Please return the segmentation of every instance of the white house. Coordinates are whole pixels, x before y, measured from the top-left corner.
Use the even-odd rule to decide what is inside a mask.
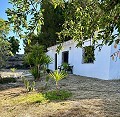
[[[120,79],[120,45],[119,45],[115,48],[113,43],[111,46],[103,46],[100,52],[98,48],[94,50],[93,48],[95,59],[96,60],[91,60],[85,61],[85,48],[78,48],[76,47],[77,43],[72,40],[70,40],[63,43],[63,48],[58,55],[56,52],[57,45],[53,46],[48,48],[48,50],[47,54],[51,57],[52,57],[54,61],[53,62],[52,64],[49,64],[49,69],[54,70],[58,68],[63,62],[67,62],[68,63],[72,66],[73,66],[73,74],[80,75],[80,76],[84,76],[96,78],[107,80],[114,79]],[[89,45],[89,41],[85,43],[85,47]],[[112,53],[115,56],[111,57]],[[113,57],[116,56],[118,57]],[[115,60],[112,60],[113,59]]]

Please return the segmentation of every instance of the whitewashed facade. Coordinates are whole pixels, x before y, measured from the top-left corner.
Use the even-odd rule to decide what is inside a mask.
[[[119,51],[120,47],[119,44],[117,48],[114,48],[114,44],[110,46],[103,46],[101,51],[98,50],[100,49],[95,49],[94,53],[95,55],[95,61],[92,63],[83,63],[83,49],[81,48],[76,48],[76,44],[78,44],[72,40],[68,41],[63,43],[63,48],[58,55],[56,52],[57,45],[48,48],[47,56],[48,55],[53,58],[53,62],[50,64],[49,65],[49,69],[54,70],[60,66],[62,64],[63,60],[63,53],[67,51],[68,53],[68,62],[72,67],[73,65],[73,74],[77,75],[90,77],[97,78],[105,80],[116,79],[120,79],[120,60],[118,56],[117,59],[118,60],[112,60],[110,56],[114,53],[114,52]],[[89,45],[89,42],[87,42],[86,41],[85,46]],[[120,52],[119,53],[120,55]]]

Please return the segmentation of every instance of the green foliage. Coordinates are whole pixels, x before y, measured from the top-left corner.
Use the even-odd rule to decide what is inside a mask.
[[[9,78],[0,78],[0,84],[13,83],[17,82],[16,81],[16,79],[11,77],[7,77]]]
[[[39,0],[28,0],[30,1],[22,0],[17,1],[15,0],[10,0],[9,2],[13,5],[13,9],[7,9],[6,12],[8,16],[9,22],[12,25],[15,32],[18,33],[21,38],[26,38],[26,39],[30,38],[30,35],[35,33],[33,32],[35,31],[37,32],[37,36],[35,40],[35,43],[31,41],[34,44],[38,42],[39,44],[44,45],[45,45],[45,49],[46,48],[57,43],[58,43],[58,36],[59,38],[59,42],[62,42],[67,39],[73,39],[73,40],[78,42],[78,46],[82,46],[86,40],[91,39],[92,39],[92,45],[96,44],[100,44],[97,41],[102,40],[101,46],[102,44],[111,45],[114,41],[115,37],[119,35],[120,31],[120,4],[119,0],[82,0],[84,1],[76,0]],[[116,29],[118,30],[117,34],[113,33],[115,28]],[[20,33],[23,32],[25,33]]]
[[[18,69],[15,68],[10,68],[11,71],[14,72]]]
[[[71,37],[73,40],[78,42],[78,46],[82,47],[83,46],[85,41],[91,39],[91,45],[98,44],[99,46],[99,40],[102,40],[101,45],[107,44],[105,45],[111,45],[114,41],[115,37],[119,35],[120,31],[120,24],[119,20],[120,10],[120,2],[119,2],[116,0],[114,2],[109,0],[102,0],[101,2],[98,0],[86,0],[82,1],[78,0],[68,0],[68,4],[66,5],[65,14],[65,21],[63,25],[63,29],[59,34],[62,41],[67,35],[67,37]],[[117,34],[113,33],[116,28],[118,30]]]
[[[47,100],[44,96],[44,95],[40,93],[34,93],[36,92],[32,93],[28,93],[25,95],[23,95],[15,97],[11,100],[10,101],[8,100],[10,104],[14,105],[18,104],[16,105],[21,104],[25,104],[38,103],[46,103],[47,101]]]
[[[10,55],[11,57],[10,44],[7,40],[0,38],[0,68],[4,66],[5,66],[7,60]]]
[[[58,90],[58,83],[59,81],[67,76],[67,73],[65,71],[61,71],[59,72],[58,70],[54,70],[56,71],[50,73],[49,76],[55,80],[56,84],[56,90]]]
[[[68,74],[64,71],[60,71],[60,73],[58,70],[54,70],[56,71],[50,73],[49,76],[55,80],[57,82],[66,77],[67,75]]]
[[[14,54],[16,54],[16,52],[19,52],[19,45],[20,47],[19,43],[20,43],[18,39],[15,39],[14,35],[13,37],[9,37],[9,40],[8,40],[11,45],[11,52]]]
[[[39,79],[40,77],[40,72],[43,67],[43,66],[47,66],[48,64],[52,62],[52,59],[47,55],[46,54],[44,51],[44,50],[43,46],[35,45],[33,46],[32,47],[29,53],[25,55],[25,59],[26,63],[28,63],[31,67],[31,73],[33,73],[33,77],[34,75],[35,79]]]
[[[7,40],[7,35],[9,31],[9,26],[6,21],[0,18],[0,68],[4,66],[6,63],[7,58],[8,60],[8,56],[12,55],[11,54],[10,48],[10,44]]]
[[[62,66],[64,70],[68,70],[69,66],[69,64],[64,62],[63,64],[62,62],[61,68]]]
[[[84,61],[82,62],[87,63],[89,63],[94,61],[95,60],[94,47],[95,46],[85,46],[84,49]]]
[[[37,43],[41,44],[39,45],[44,45],[46,51],[48,46],[49,47],[56,44],[58,40],[58,37],[57,32],[60,32],[62,29],[62,25],[64,22],[64,0],[39,0],[28,0],[30,1],[22,0],[17,1],[15,0],[9,0],[10,4],[11,2],[12,8],[10,9],[9,7],[6,11],[8,17],[9,23],[13,27],[13,31],[17,33],[20,37],[24,39],[25,52],[29,52],[30,46],[32,46]],[[34,32],[37,32],[37,35],[34,34]],[[31,42],[30,45],[27,43]]]
[[[24,78],[22,78],[23,81],[26,89],[27,89],[28,92],[36,90],[35,89],[35,81],[31,82],[27,80]]]
[[[8,17],[9,23],[10,23],[12,27],[13,25],[13,30],[17,33],[18,33],[21,38],[25,38],[24,36],[27,34],[31,33],[29,32],[34,32],[35,30],[40,31],[40,26],[42,23],[42,16],[40,8],[41,4],[41,0],[40,1],[38,0],[16,0],[18,1],[14,0],[9,0],[9,4],[10,2],[12,6],[11,10],[9,7],[6,11]]]
[[[71,92],[63,90],[60,90],[58,95],[56,91],[50,91],[45,93],[45,98],[49,100],[65,100],[71,96],[73,94]]]
[[[30,51],[27,55],[26,53],[25,60],[26,62],[31,65],[33,64],[35,66],[39,64],[41,66],[45,64],[46,64],[46,65],[52,61],[52,59],[48,56],[46,54],[44,51],[44,50],[43,46],[35,45],[33,46],[32,46]]]
[[[7,35],[9,32],[10,28],[7,21],[4,20],[0,18],[0,39],[3,38],[1,39],[5,39]]]
[[[58,37],[57,33],[61,31],[62,30],[62,26],[64,22],[64,8],[60,7],[62,6],[60,5],[64,3],[64,1],[62,0],[57,1],[55,0],[43,0],[42,3],[41,8],[44,20],[43,18],[43,20],[44,24],[41,27],[41,32],[39,36],[41,40],[39,41],[44,41],[44,44],[48,47],[55,45],[57,42],[58,44]],[[56,7],[56,2],[57,4],[57,5]],[[57,3],[61,3],[61,4],[59,4]],[[49,43],[48,41],[49,39]]]
[[[37,67],[35,66],[36,67],[32,67],[30,71],[33,76],[34,76],[35,80],[40,77],[40,72],[39,72]]]
[[[48,85],[48,82],[50,78],[49,75],[46,75],[46,80],[45,78],[46,83],[45,84],[45,89]]]

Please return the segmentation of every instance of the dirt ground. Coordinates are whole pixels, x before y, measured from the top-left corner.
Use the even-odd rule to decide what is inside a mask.
[[[14,83],[12,83],[1,85],[0,83],[0,117],[120,117],[120,80],[112,80],[108,81],[96,79],[94,78],[90,78],[79,76],[73,75],[69,75],[68,77],[60,81],[59,87],[62,89],[68,90],[72,92],[72,98],[71,96],[68,100],[62,101],[52,101],[48,103],[42,104],[43,103],[23,104],[19,105],[17,104],[13,106],[7,103],[7,99],[12,99],[22,94],[22,95],[26,94],[25,92],[25,88],[19,77],[18,82]],[[42,80],[36,83],[36,87],[37,89],[41,89],[44,85],[45,83],[45,79],[43,78]],[[51,90],[55,89],[55,84],[53,80],[50,80],[48,85],[48,89],[46,90]],[[4,102],[4,104],[1,103]]]

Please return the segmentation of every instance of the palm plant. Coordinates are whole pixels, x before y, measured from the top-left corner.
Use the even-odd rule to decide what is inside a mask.
[[[67,73],[65,71],[61,71],[59,72],[58,70],[54,70],[56,71],[50,73],[49,76],[55,80],[56,84],[56,91],[58,92],[59,87],[58,89],[58,83],[59,81],[67,76]]]

